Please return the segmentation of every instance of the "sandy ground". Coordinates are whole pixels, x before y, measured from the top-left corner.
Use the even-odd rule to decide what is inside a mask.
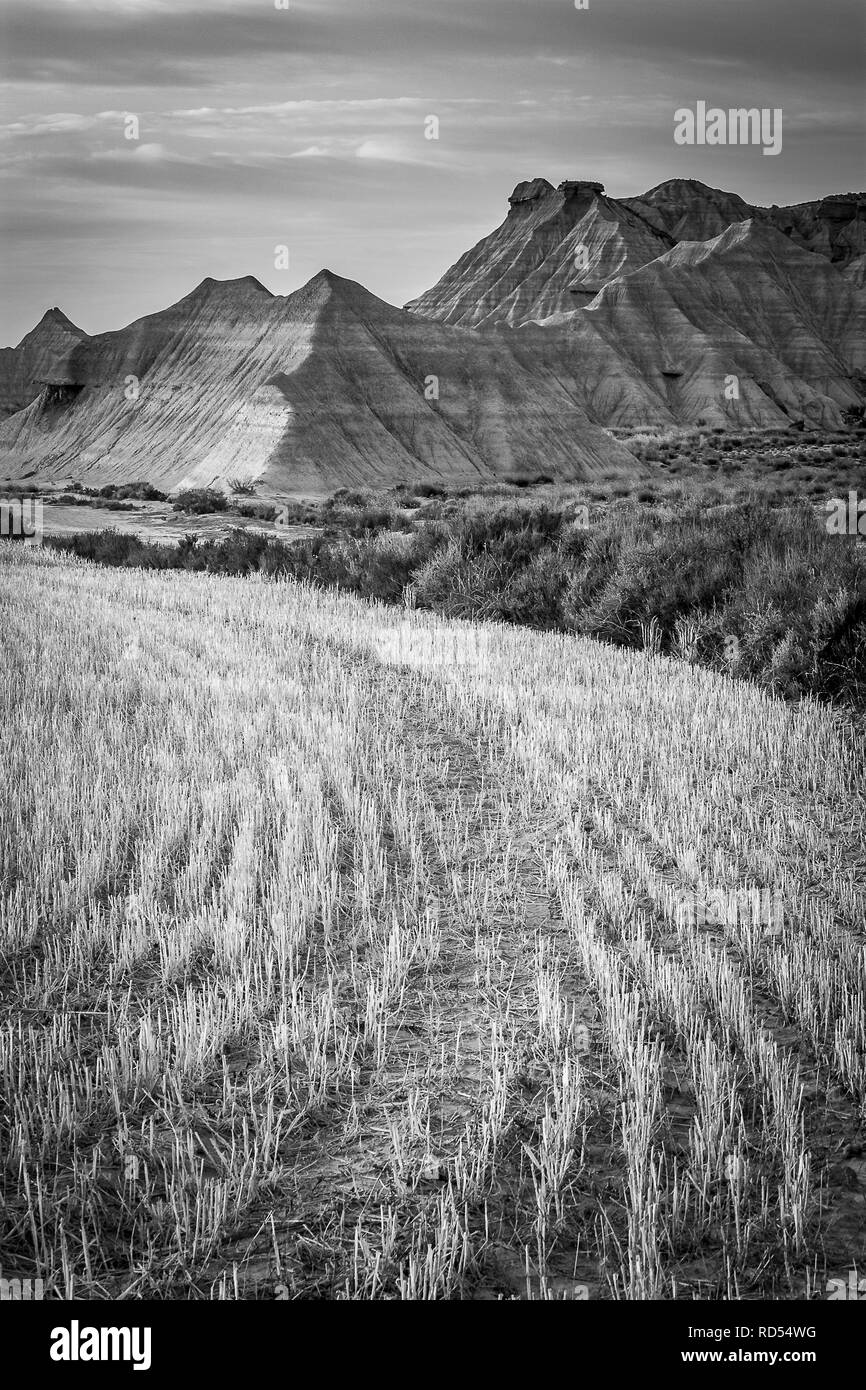
[[[65,535],[109,529],[135,534],[149,541],[175,544],[187,533],[194,532],[204,538],[214,538],[226,534],[230,528],[251,529],[285,540],[289,540],[316,533],[316,528],[302,525],[278,527],[262,520],[222,514],[191,515],[178,513],[160,503],[142,503],[128,511],[77,505],[56,504],[46,501],[43,505],[43,530],[46,535]]]

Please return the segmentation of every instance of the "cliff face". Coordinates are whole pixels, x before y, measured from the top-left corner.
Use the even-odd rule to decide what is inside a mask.
[[[414,312],[464,327],[520,324],[571,310],[586,303],[613,276],[643,264],[668,250],[674,242],[663,229],[657,229],[624,205],[604,196],[603,185],[587,181],[566,181],[556,189],[543,178],[519,184],[509,199],[509,213],[502,225],[463,256],[430,291],[405,306]]]
[[[688,179],[669,180],[639,197],[619,200],[607,197],[601,184],[588,181],[566,181],[557,188],[541,177],[518,185],[509,199],[509,212],[504,222],[456,262],[430,290],[406,306],[411,310],[461,326],[518,325],[581,307],[606,283],[653,260],[681,242],[712,240],[734,225],[750,219],[784,233],[797,247],[817,253],[844,268],[866,251],[866,194],[846,194],[792,207],[767,209],[753,207],[737,196]]]
[[[670,180],[637,199],[609,199],[599,184],[568,182],[557,188],[537,178],[514,189],[507,220],[452,267],[433,288],[408,307],[444,322],[488,326],[506,323],[528,335],[533,324],[544,330],[531,336],[537,357],[558,358],[563,375],[571,376],[579,355],[576,389],[590,416],[608,425],[687,424],[703,417],[714,424],[769,426],[804,420],[838,427],[842,410],[864,401],[864,333],[863,256],[854,256],[866,225],[858,194],[787,209],[754,209],[737,196],[691,180]]]
[[[848,266],[866,252],[866,192],[829,196],[817,201],[785,207],[762,210],[767,220],[792,239],[796,244],[826,257],[835,263]]]

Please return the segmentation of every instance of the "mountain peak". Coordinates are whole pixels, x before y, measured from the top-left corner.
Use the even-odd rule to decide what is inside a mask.
[[[709,186],[696,179],[676,178],[661,183],[638,197],[623,200],[626,205],[658,229],[664,231],[677,242],[709,241],[719,235],[729,226],[747,220],[755,210],[738,195]]]
[[[57,326],[72,330],[78,333],[82,332],[71,321],[68,317],[59,307],[55,306],[47,310],[37,326]]]
[[[275,296],[256,277],[248,275],[241,277],[220,280],[209,276],[204,278],[186,298],[191,299],[208,299],[213,298],[222,300],[245,299],[252,294],[266,296],[269,300]]]
[[[509,198],[509,204],[513,207],[523,204],[531,203],[555,193],[554,187],[546,178],[541,177],[522,182],[517,185]]]
[[[307,295],[322,292],[354,306],[380,305],[383,310],[399,313],[393,306],[387,304],[358,282],[339,275],[324,267],[294,293]]]
[[[705,195],[720,195],[726,197],[734,196],[714,188],[695,178],[677,177],[661,181],[641,197],[646,198],[658,194],[671,193],[678,189],[690,188],[696,190]]]
[[[327,268],[322,268],[306,282],[302,289],[308,289],[323,286],[333,289],[352,285],[356,283],[345,279]]]
[[[402,317],[403,311],[384,301],[358,282],[341,276],[324,267],[308,280],[305,284],[285,297],[285,314],[290,318],[300,315],[303,319],[311,315],[315,318],[327,308],[341,312],[348,312],[367,322],[396,320]]]
[[[589,179],[565,179],[554,189],[547,180],[538,178],[518,185],[511,196],[509,212],[504,222],[453,265],[433,288],[406,306],[413,312],[457,326],[475,327],[538,321],[557,313],[572,312],[614,275],[656,258],[671,246],[670,239],[624,205],[605,196],[603,183]]]
[[[556,188],[545,178],[538,177],[519,183],[515,188],[509,198],[509,204],[512,209],[535,203],[558,193],[567,199],[586,193],[604,195],[604,187],[602,183],[590,180],[576,179],[563,180]]]
[[[590,180],[564,180],[558,186],[557,191],[567,197],[584,192],[603,195],[605,190],[602,183]]]
[[[18,345],[19,348],[33,346],[42,342],[69,336],[79,339],[85,339],[88,335],[71,321],[60,308],[55,306],[47,310],[39,321],[24,337]]]

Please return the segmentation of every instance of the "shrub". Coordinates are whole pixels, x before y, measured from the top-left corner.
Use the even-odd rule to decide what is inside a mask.
[[[790,699],[807,695],[854,704],[866,702],[866,553],[856,541],[829,535],[813,504],[774,506],[760,496],[712,509],[672,494],[665,504],[628,503],[594,509],[589,530],[575,519],[574,502],[560,506],[526,502],[434,502],[449,514],[398,535],[368,531],[354,536],[333,526],[315,536],[288,543],[253,531],[234,530],[224,539],[202,540],[190,534],[175,549],[111,531],[45,540],[47,544],[105,564],[282,575],[400,605],[411,592],[413,604],[453,616],[486,618],[575,632],[706,663],[755,681]],[[736,638],[736,664],[726,654],[730,638]]]
[[[122,500],[160,501],[166,501],[166,494],[153,487],[148,481],[135,481],[124,484],[109,484],[98,489],[96,495],[105,498],[110,498]]]
[[[412,491],[415,496],[423,499],[447,496],[447,491],[444,487],[427,482],[419,482],[412,485]]]
[[[238,514],[244,517],[269,522],[275,521],[278,515],[278,509],[276,505],[265,501],[250,503],[240,503],[236,505],[235,510]]]
[[[337,506],[341,509],[353,507],[363,508],[368,506],[373,498],[373,493],[342,488],[335,491],[331,498],[325,504],[326,510]]]
[[[101,509],[115,511],[134,511],[135,507],[129,502],[120,501],[113,497],[103,497],[98,495],[88,496],[82,496],[71,494],[54,495],[50,500],[58,505],[86,506],[97,510]]]
[[[215,489],[207,488],[203,489],[189,489],[177,494],[173,501],[173,508],[177,511],[204,514],[222,512],[228,510],[228,501],[224,494]]]
[[[274,509],[275,513],[273,519],[283,525],[302,524],[317,525],[322,523],[322,513],[317,504],[304,502],[290,501],[291,502],[277,504]]]

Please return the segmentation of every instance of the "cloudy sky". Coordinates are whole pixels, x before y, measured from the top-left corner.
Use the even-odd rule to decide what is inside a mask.
[[[203,278],[254,274],[278,294],[293,290],[325,265],[399,305],[432,284],[449,264],[502,220],[513,185],[535,176],[598,178],[615,197],[638,193],[669,177],[695,177],[759,203],[787,203],[863,186],[863,0],[596,0],[583,11],[564,0],[0,0],[0,35],[7,83],[0,127],[3,269],[0,343],[15,342],[54,304],[90,332],[118,326],[178,299]],[[673,142],[673,111],[702,99],[713,105],[783,108],[783,152],[774,159],[754,147],[682,147]],[[275,268],[277,246],[288,247],[288,268]],[[426,138],[430,115],[438,119],[438,140]]]

